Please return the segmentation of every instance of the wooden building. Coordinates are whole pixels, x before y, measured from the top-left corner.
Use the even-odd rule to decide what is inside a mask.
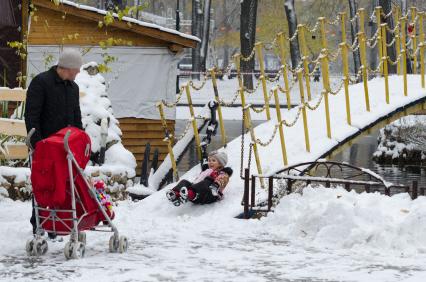
[[[113,56],[118,59],[109,63],[112,72],[104,74],[115,117],[119,119],[122,132],[122,140],[125,147],[135,155],[139,167],[142,161],[146,143],[150,141],[152,149],[159,148],[161,161],[167,155],[167,145],[163,142],[164,134],[156,104],[160,100],[174,102],[176,98],[176,84],[177,64],[184,48],[194,48],[199,42],[198,38],[152,24],[124,17],[120,20],[116,16],[114,21],[106,25],[105,11],[63,0],[57,6],[52,0],[31,0],[35,8],[31,13],[28,37],[28,78],[46,69],[47,62],[54,63],[62,47],[67,46],[73,46],[87,52],[83,57],[85,62],[92,61],[102,63],[106,56]],[[165,113],[172,132],[174,127],[175,110],[170,109]],[[107,50],[103,49],[102,44],[113,43]]]

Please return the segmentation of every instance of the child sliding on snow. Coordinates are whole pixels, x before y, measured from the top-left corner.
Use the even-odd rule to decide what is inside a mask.
[[[208,157],[208,169],[202,171],[192,183],[187,180],[182,180],[171,190],[167,191],[167,198],[176,206],[177,206],[188,201],[188,200],[196,204],[208,204],[223,199],[223,192],[233,172],[230,167],[225,167],[227,160],[227,156],[225,152],[212,151]]]

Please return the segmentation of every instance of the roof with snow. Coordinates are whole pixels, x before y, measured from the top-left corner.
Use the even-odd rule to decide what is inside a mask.
[[[108,26],[127,31],[161,40],[185,47],[194,48],[201,40],[194,36],[182,33],[172,29],[167,28],[154,24],[145,22],[129,17],[122,17],[120,20],[115,12],[114,15],[115,21]],[[59,5],[56,5],[52,0],[33,0],[32,3],[37,6],[63,12],[67,15],[71,15],[97,22],[103,21],[104,17],[107,13],[107,11],[65,0],[59,0]]]

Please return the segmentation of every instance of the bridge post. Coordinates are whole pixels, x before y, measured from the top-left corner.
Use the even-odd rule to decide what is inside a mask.
[[[285,41],[284,34],[285,33],[282,32],[278,33],[278,38],[280,51],[281,65],[282,75],[283,73],[284,84],[287,103],[287,107],[288,111],[291,109],[291,105],[290,94],[288,78],[287,69],[286,59],[285,50]]]
[[[365,33],[365,10],[364,8],[360,8],[358,9],[359,19],[359,32],[364,33]]]
[[[401,59],[397,59],[403,57],[400,57],[401,50],[400,49],[400,26],[399,28],[400,21],[399,16],[400,18],[400,8],[398,5],[395,9],[395,18],[394,22],[396,23],[395,26],[395,30],[394,34],[395,40],[395,44],[397,63],[397,72],[400,76],[402,74],[401,67]]]
[[[403,80],[403,84],[404,96],[408,96],[407,81],[407,61],[406,42],[406,24],[407,18],[403,16],[400,20],[401,30],[401,44],[402,48],[401,53],[402,64]]]
[[[272,206],[273,187],[273,178],[271,175],[268,179],[268,213],[271,210]]]
[[[264,66],[264,61],[262,49],[262,43],[258,41],[255,45],[259,63],[261,74],[260,78],[262,82],[263,96],[264,96],[265,106],[266,116],[267,120],[270,120],[270,116],[269,101],[266,83],[266,80]]]
[[[210,70],[211,74],[213,87],[214,91],[215,99],[218,104],[217,108],[220,125],[221,135],[222,143],[225,148],[227,144],[227,143],[225,130],[223,120],[222,112],[221,107],[221,103],[218,91],[216,78],[215,69],[213,68]]]
[[[202,158],[202,156],[201,149],[200,140],[197,123],[195,116],[193,107],[192,102],[189,86],[189,82],[185,87],[186,89],[187,99],[191,116],[193,129],[194,133],[194,137],[196,142],[197,150],[197,154],[198,158],[201,162]]]
[[[412,197],[413,201],[415,199],[417,199],[418,195],[418,183],[417,181],[413,181],[412,184]]]
[[[420,14],[419,12],[419,38],[420,44],[419,42],[420,54],[420,58],[421,78],[421,84],[422,88],[425,88],[425,69],[424,62],[425,64],[424,57],[425,37],[423,24],[424,22],[424,18],[425,12],[421,12]]]
[[[339,15],[340,15],[341,27],[341,35],[342,41],[340,42],[345,43],[346,43],[346,29],[345,20],[346,12],[340,12]]]
[[[238,53],[233,56],[234,62],[236,68],[238,81],[239,83],[239,88],[243,87],[243,81],[241,75],[240,66],[240,62],[241,54],[238,54]]]
[[[249,176],[250,178],[249,170],[247,167],[244,171],[244,192],[243,196],[244,212],[244,218],[247,219],[249,218],[249,185],[250,187]]]
[[[299,69],[297,72],[298,78],[299,83],[300,93],[302,112],[303,123],[304,127],[305,143],[306,151],[309,152],[310,152],[309,132],[308,129],[307,121],[307,117],[305,103],[303,85],[302,70]]]
[[[365,33],[361,32],[357,34],[359,43],[360,45],[361,67],[363,78],[364,93],[366,109],[369,113],[370,111],[369,95],[368,90],[368,73],[367,75],[368,68],[366,50],[366,40]]]
[[[312,100],[311,99],[310,80],[309,74],[308,57],[308,51],[305,39],[304,28],[305,28],[303,25],[299,24],[297,28],[298,28],[298,36],[300,45],[302,50],[303,58],[304,72],[306,87],[308,101]]]
[[[383,49],[382,54],[383,57],[381,59],[383,62],[383,72],[385,83],[385,95],[386,103],[388,104],[390,103],[389,92],[388,73],[388,65],[387,48],[386,29],[387,23],[382,23],[380,29],[381,27],[381,36]]]
[[[329,74],[328,55],[327,43],[326,38],[325,23],[324,18],[321,18],[320,23],[321,23],[320,28],[321,36],[322,40],[321,61],[322,74],[323,82],[323,86],[325,90],[324,94],[323,92],[324,97],[324,101],[326,118],[326,122],[327,134],[328,138],[331,138],[330,113],[329,115],[329,104],[328,95],[331,90],[330,87]]]
[[[346,42],[343,42],[339,44],[342,51],[343,72],[344,78],[343,77],[344,83],[345,96],[346,108],[346,113],[347,121],[348,125],[351,125],[351,116],[350,107],[349,86],[349,76],[348,55],[348,47]]]
[[[283,127],[282,121],[281,114],[280,104],[278,96],[278,91],[277,87],[274,87],[273,90],[274,95],[275,103],[277,118],[279,129],[280,138],[282,153],[282,155],[284,166],[287,166],[288,164],[287,156],[286,152],[286,148],[284,136]]]
[[[244,119],[244,123],[246,128],[249,129],[250,135],[251,137],[254,154],[257,168],[259,174],[262,175],[262,169],[259,156],[258,151],[255,134],[254,135],[254,130],[251,123],[250,110],[250,108],[246,107],[245,97],[244,92],[244,88],[240,86],[240,94],[241,100]],[[265,186],[262,178],[260,178],[261,186],[263,189]]]
[[[410,36],[412,40],[413,60],[413,74],[416,74],[417,72],[417,57],[415,53],[417,47],[416,32],[416,24],[417,8],[415,7],[411,7],[411,22],[413,25],[412,35],[410,35]]]
[[[167,125],[167,124],[164,113],[163,104],[162,102],[158,102],[157,106],[159,110],[163,128],[165,131],[165,137],[164,141],[168,142],[168,151],[171,162],[173,174],[173,181],[175,181],[179,180],[176,163],[173,151],[172,145],[173,141],[173,137],[171,133],[170,135]]]
[[[381,61],[383,57],[383,46],[382,42],[381,25],[381,19],[382,7],[380,6],[376,6],[375,8],[376,26],[378,35],[377,37],[378,45],[379,57]],[[383,65],[381,65],[380,68],[380,73],[383,74]]]

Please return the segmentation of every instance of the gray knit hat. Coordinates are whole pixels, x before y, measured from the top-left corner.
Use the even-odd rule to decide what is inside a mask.
[[[71,69],[80,69],[83,63],[82,57],[79,51],[75,49],[71,48],[68,48],[63,50],[59,57],[58,64],[59,67]]]
[[[209,157],[212,157],[216,159],[222,166],[226,166],[228,159],[226,152],[222,151],[212,151],[209,155]]]

